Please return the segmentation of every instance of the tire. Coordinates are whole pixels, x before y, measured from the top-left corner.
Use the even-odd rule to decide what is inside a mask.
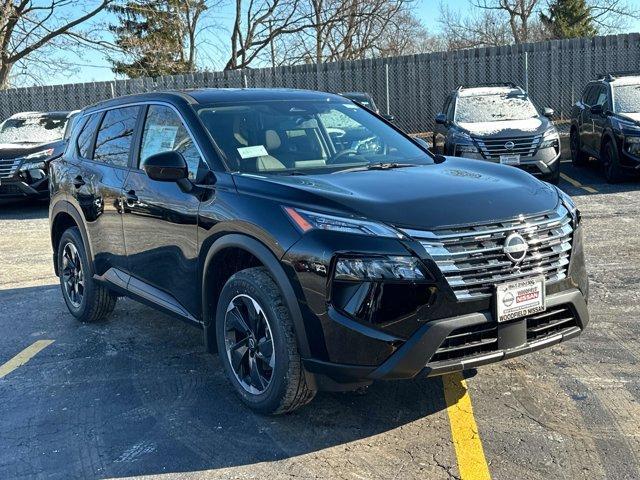
[[[216,314],[216,338],[219,354],[227,376],[244,403],[253,410],[262,414],[281,414],[293,411],[310,402],[314,397],[316,392],[308,386],[303,366],[297,347],[295,332],[290,313],[285,305],[280,290],[265,268],[257,267],[243,270],[233,275],[225,284],[219,298]]]
[[[581,150],[581,144],[579,135],[575,129],[571,129],[570,136],[570,144],[572,164],[577,167],[581,167],[586,165],[590,157]]]
[[[57,258],[61,287],[64,299],[71,314],[78,320],[86,323],[97,322],[106,318],[114,309],[117,297],[106,288],[93,280],[93,269],[88,259],[80,232],[76,226],[66,230],[62,235],[58,245]],[[73,267],[79,263],[79,269]],[[70,257],[75,261],[69,262]]]
[[[621,182],[625,177],[624,171],[620,165],[618,151],[613,141],[609,140],[603,146],[601,156],[604,173],[607,183],[613,184]]]

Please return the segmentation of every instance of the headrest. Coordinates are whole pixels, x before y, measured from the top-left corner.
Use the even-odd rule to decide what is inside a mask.
[[[274,130],[265,130],[265,136],[266,150],[270,151],[278,149],[281,145],[281,140],[279,134]]]

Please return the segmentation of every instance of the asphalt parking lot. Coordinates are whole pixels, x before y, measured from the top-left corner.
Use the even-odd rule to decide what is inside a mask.
[[[120,300],[110,321],[84,326],[74,321],[64,305],[51,264],[46,206],[0,206],[0,479],[93,479],[147,476],[162,478],[385,478],[420,479],[461,478],[480,478],[487,469],[493,479],[640,479],[640,292],[640,180],[610,187],[593,167],[577,170],[564,162],[562,186],[573,197],[584,215],[587,260],[591,281],[591,325],[581,337],[547,350],[478,370],[466,379],[467,392],[457,377],[372,385],[366,394],[320,394],[310,405],[293,414],[276,418],[256,416],[242,406],[226,381],[217,358],[205,354],[200,331],[130,300]],[[35,343],[28,361],[12,358]]]

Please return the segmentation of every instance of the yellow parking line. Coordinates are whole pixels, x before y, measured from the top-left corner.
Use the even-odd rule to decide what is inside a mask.
[[[566,181],[572,185],[577,188],[581,188],[589,193],[598,193],[598,191],[594,188],[587,186],[582,185],[580,182],[570,177],[564,173],[560,173],[561,177]]]
[[[474,416],[471,402],[466,383],[461,373],[454,373],[443,376],[444,393],[458,465],[461,480],[487,480],[491,478]]]
[[[3,365],[0,365],[0,380],[19,367],[26,363],[42,350],[54,342],[53,340],[39,340],[19,353]]]

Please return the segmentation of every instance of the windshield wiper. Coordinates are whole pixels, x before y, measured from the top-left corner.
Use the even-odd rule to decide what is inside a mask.
[[[369,163],[369,164],[338,171],[333,173],[350,172],[368,170],[387,170],[399,168],[415,167],[419,165],[406,163],[388,162],[378,162],[376,163]]]

